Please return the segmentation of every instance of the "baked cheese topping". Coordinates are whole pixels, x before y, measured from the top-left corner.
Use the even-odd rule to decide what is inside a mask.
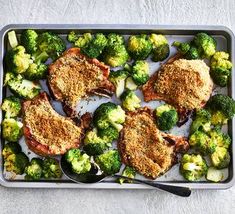
[[[25,123],[30,130],[32,137],[42,145],[48,146],[49,150],[55,154],[59,154],[63,152],[72,147],[76,146],[81,136],[81,128],[77,126],[70,120],[60,115],[54,111],[50,104],[45,102],[45,101],[35,103],[30,105],[25,111],[25,115],[24,117]]]
[[[186,108],[190,110],[193,109],[201,108],[202,104],[206,102],[209,98],[212,91],[213,83],[210,77],[209,71],[209,67],[201,60],[193,60],[179,59],[170,64],[164,65],[162,69],[159,71],[157,80],[155,84],[155,90],[160,94],[161,94],[177,106]]]
[[[101,84],[103,78],[102,71],[99,67],[93,64],[88,62],[86,59],[82,59],[75,55],[69,55],[71,56],[62,57],[60,58],[61,66],[57,67],[51,74],[49,78],[51,84],[55,86],[63,95],[63,99],[67,99],[64,101],[70,106],[74,107],[80,99],[86,96],[88,92],[99,87]]]

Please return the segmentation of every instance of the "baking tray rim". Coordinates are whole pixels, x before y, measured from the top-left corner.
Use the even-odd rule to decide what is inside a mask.
[[[153,25],[131,24],[10,24],[3,27],[0,32],[0,38],[1,44],[3,44],[4,38],[7,31],[15,29],[25,29],[29,28],[36,29],[67,30],[75,29],[88,30],[141,30],[153,30],[190,31],[194,32],[197,31],[219,31],[227,33],[230,38],[231,46],[231,59],[234,65],[235,60],[234,43],[234,35],[231,29],[225,26],[219,25]],[[0,168],[0,185],[5,187],[26,188],[79,188],[84,189],[88,188],[93,189],[154,189],[145,185],[139,184],[119,184],[111,182],[91,184],[87,185],[68,182],[58,182],[54,181],[44,182],[34,182],[12,181],[7,180],[3,177],[3,173]],[[234,174],[235,170],[235,159],[233,155],[233,151],[235,151],[235,140],[233,136],[232,138],[232,172],[232,176],[228,182],[217,183],[195,182],[194,183],[178,181],[178,182],[170,181],[166,182],[162,181],[162,183],[169,183],[176,186],[184,186],[188,187],[192,189],[227,189],[233,186],[235,182],[235,178]],[[235,78],[232,72],[231,85],[231,96],[235,99],[234,88],[234,84]],[[232,136],[235,128],[235,118],[233,118],[231,124],[232,126],[231,131]],[[3,60],[4,50],[4,45],[2,45],[0,54],[0,55]],[[0,77],[0,85],[2,89],[3,83],[3,74]],[[4,71],[3,70],[3,65],[1,62],[0,70]],[[0,97],[2,100],[2,90],[0,90]],[[2,113],[0,113],[0,119],[2,122]],[[2,157],[0,157],[0,163],[2,166]]]

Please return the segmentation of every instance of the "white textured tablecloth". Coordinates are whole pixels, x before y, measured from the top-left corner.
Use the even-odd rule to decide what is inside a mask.
[[[119,1],[109,0],[69,0],[65,1],[59,0],[0,0],[0,28],[7,24],[24,23],[48,23],[97,24],[168,24],[172,25],[176,24],[215,25],[226,25],[235,32],[235,0],[218,0],[214,1],[210,0],[141,0],[123,0]],[[51,213],[55,214],[60,213],[78,214],[89,213],[93,214],[106,213],[130,214],[147,213],[198,214],[206,213],[209,214],[229,214],[235,213],[235,187],[222,191],[193,191],[191,198],[180,198],[163,192],[152,190],[106,190],[52,189],[8,189],[0,186],[0,213],[22,213],[26,214],[41,213]]]

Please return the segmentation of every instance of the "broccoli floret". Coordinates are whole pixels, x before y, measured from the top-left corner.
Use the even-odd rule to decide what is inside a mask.
[[[89,33],[84,33],[81,37],[80,35],[76,41],[75,41],[74,45],[77,47],[82,48],[89,44],[92,39],[92,35]]]
[[[42,177],[43,173],[43,160],[39,158],[33,158],[31,161],[26,167],[24,171],[25,171],[26,175],[25,174],[25,179],[30,180],[38,180]]]
[[[8,33],[8,40],[11,47],[12,48],[16,48],[14,47],[18,46],[18,42],[16,34],[14,30],[9,32]]]
[[[207,173],[208,167],[206,163],[206,162],[201,155],[191,154],[184,154],[181,160],[180,168],[180,172],[186,180],[193,181],[195,181],[199,179]]]
[[[62,172],[60,168],[59,164],[57,160],[53,158],[48,157],[43,160],[43,177],[47,179],[50,178],[61,178],[62,176]]]
[[[196,113],[195,118],[192,123],[190,127],[190,134],[192,134],[196,131],[199,130],[208,131],[210,130],[211,122],[210,123],[211,119],[211,115],[210,112],[204,109],[199,109],[201,110],[197,110]]]
[[[206,106],[211,113],[212,117],[211,119],[211,123],[214,125],[222,125],[227,123],[227,121],[233,117],[235,113],[235,101],[231,98],[229,96],[220,94],[215,94],[217,95],[212,96],[207,103],[207,105]]]
[[[28,68],[30,63],[30,55],[25,52],[25,48],[22,46],[18,46],[12,49],[7,52],[5,60],[6,62],[7,70],[16,74],[24,73]]]
[[[160,45],[168,44],[168,42],[165,36],[161,34],[151,34],[149,37],[150,41],[152,42],[153,46],[154,47],[156,48],[162,46]]]
[[[108,175],[112,175],[119,172],[119,171],[121,167],[121,159],[119,154],[117,150],[110,150],[105,153],[100,155],[95,158],[95,161],[99,166],[104,173]]]
[[[190,47],[190,48],[184,56],[186,59],[191,60],[200,59],[200,54],[198,50],[199,49],[193,46]]]
[[[148,81],[149,77],[149,66],[147,62],[146,61],[138,60],[140,61],[136,61],[133,67],[132,72],[132,77],[134,82],[139,86],[144,84]]]
[[[152,52],[153,52],[152,60],[155,62],[157,62],[165,60],[167,57],[168,59],[168,57],[170,53],[170,49],[168,44],[164,44],[158,47],[159,48],[154,48]]]
[[[78,149],[71,149],[67,151],[65,155],[65,158],[67,162],[71,163],[74,159],[78,158],[81,154],[81,151]]]
[[[231,143],[231,139],[229,135],[222,132],[220,128],[221,127],[216,127],[212,129],[208,132],[208,134],[211,138],[211,140],[217,145],[215,146],[223,147],[227,149],[228,149]]]
[[[195,149],[204,155],[210,154],[214,152],[217,146],[215,141],[212,140],[208,134],[202,131],[199,130],[195,132],[190,136],[189,141],[190,146],[194,147]]]
[[[14,96],[10,96],[6,98],[3,101],[1,108],[5,113],[5,118],[13,118],[18,116],[21,110],[21,104],[20,99]]]
[[[98,136],[99,136],[106,141],[108,142],[106,143],[110,143],[113,142],[113,141],[118,139],[119,135],[119,133],[117,129],[111,126],[105,129],[99,129],[98,132]]]
[[[67,40],[72,43],[74,43],[78,40],[79,36],[73,31],[72,31],[70,32],[69,32],[67,36]]]
[[[17,143],[13,142],[11,142],[7,143],[4,147],[4,148],[2,152],[3,158],[6,159],[9,155],[14,154],[20,153],[22,149],[21,150],[21,146]]]
[[[122,101],[122,103],[123,107],[130,111],[134,111],[135,109],[140,107],[141,100],[138,97],[134,92],[130,90],[126,90],[121,96],[120,98]]]
[[[232,64],[228,59],[229,59],[229,54],[225,52],[216,52],[211,59],[211,69],[210,73],[212,78],[215,83],[216,84],[222,87],[226,86],[228,82],[228,80],[231,74]]]
[[[213,166],[219,169],[222,169],[228,167],[228,166],[230,162],[230,155],[226,148],[221,147],[217,147],[214,153],[211,154],[211,158],[212,164]]]
[[[36,52],[37,50],[37,43],[38,35],[35,30],[29,29],[25,30],[24,30],[21,35],[20,39],[21,43],[25,48],[27,53],[32,54]]]
[[[195,44],[199,51],[201,57],[204,58],[210,58],[216,51],[216,43],[215,39],[208,35],[209,34],[203,33],[199,33],[197,34],[196,34],[193,40],[194,45]]]
[[[38,83],[32,82],[23,78],[21,75],[15,75],[11,73],[7,73],[5,78],[5,82],[4,84],[9,86],[10,90],[15,94],[20,97],[27,99],[31,99],[39,94],[39,93],[41,89],[40,85]]]
[[[26,166],[28,165],[29,161],[28,157],[22,152],[15,154],[13,154],[9,155],[4,161],[4,166],[6,170],[6,171],[10,172],[14,172],[15,174],[19,174],[19,175],[23,174]]]
[[[108,38],[107,45],[102,55],[102,58],[104,62],[112,67],[115,67],[120,66],[125,64],[129,58],[129,56],[124,44],[124,40],[123,36],[116,34],[112,33],[114,34],[109,34],[107,38]]]
[[[152,43],[147,36],[148,35],[133,35],[135,36],[130,36],[128,42],[127,49],[132,58],[136,60],[143,60],[147,58],[151,52],[152,50]]]
[[[127,177],[130,178],[135,178],[136,172],[132,167],[126,166],[122,172],[122,175]],[[120,179],[119,177],[118,182],[121,184],[125,182],[131,183],[133,182],[127,179],[121,178]]]
[[[105,129],[111,126],[115,128],[119,131],[122,129],[122,125],[121,124],[125,122],[125,112],[120,106],[110,102],[109,102],[101,104],[96,110],[95,110],[93,118],[93,121],[96,127],[100,129]]]
[[[128,77],[125,82],[125,88],[131,90],[136,90],[138,87],[139,86],[134,83],[136,82],[134,82],[132,77]]]
[[[54,60],[60,56],[62,52],[64,52],[66,48],[65,42],[57,35],[51,32],[44,32],[38,36],[38,47],[41,52],[46,52],[49,56],[51,58]]]
[[[37,80],[44,79],[46,77],[47,71],[47,65],[41,63],[41,64],[32,63],[29,67],[24,74],[24,77],[29,80]]]
[[[96,34],[94,38],[86,45],[82,48],[82,52],[88,56],[88,57],[93,58],[97,58],[102,52],[106,46],[107,44],[107,38],[101,33],[97,33],[99,34]]]
[[[178,114],[175,108],[167,104],[165,104],[156,108],[156,113],[157,119],[156,119],[158,127],[161,130],[169,130],[177,123],[178,119]]]
[[[120,70],[116,71],[112,71],[109,76],[109,80],[114,84],[116,89],[115,92],[117,97],[121,97],[120,96],[123,92],[125,88],[125,81],[128,76],[128,72],[124,70]]]
[[[186,42],[182,42],[174,41],[172,45],[172,46],[176,47],[179,52],[184,55],[190,50],[190,44]]]
[[[23,124],[21,122],[14,120],[16,119],[11,118],[7,118],[3,120],[2,125],[2,134],[4,139],[10,142],[16,142],[21,138],[22,134],[22,130]]]

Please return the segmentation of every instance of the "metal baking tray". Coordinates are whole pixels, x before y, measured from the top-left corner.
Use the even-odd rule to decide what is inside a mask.
[[[107,33],[114,32],[127,36],[133,34],[148,33],[160,33],[166,35],[170,45],[174,40],[183,41],[188,41],[197,33],[202,31],[214,36],[218,44],[218,50],[223,50],[229,52],[231,57],[231,61],[235,64],[235,43],[234,36],[231,30],[223,26],[185,26],[151,25],[81,25],[77,24],[73,25],[55,25],[51,24],[45,25],[18,24],[16,25],[10,25],[6,26],[1,30],[0,35],[1,48],[0,53],[0,102],[1,104],[3,99],[11,93],[3,86],[4,73],[3,58],[9,46],[8,45],[7,32],[13,29],[19,37],[23,29],[35,29],[40,32],[41,31],[49,30],[58,34],[66,40],[66,34],[72,30],[79,32],[77,33],[89,32],[93,33],[100,32],[107,34]],[[4,171],[2,155],[0,155],[0,184],[7,187],[32,188],[91,188],[114,189],[146,189],[153,188],[139,184],[124,184],[120,185],[111,178],[109,178],[99,183],[93,184],[77,184],[72,182],[64,177],[59,180],[42,180],[35,182],[25,181],[22,176],[17,176],[13,179]],[[223,181],[219,183],[213,183],[209,182],[204,179],[194,183],[185,181],[179,173],[179,166],[177,165],[173,166],[166,174],[156,179],[157,182],[168,183],[177,186],[185,186],[194,189],[225,189],[230,187],[234,184],[235,180],[234,174],[235,170],[235,159],[233,153],[235,149],[235,138],[233,134],[235,127],[235,119],[233,119],[225,128],[232,138],[231,155],[232,156],[229,168],[224,170],[225,177]],[[92,112],[103,102],[107,101],[107,98],[93,96],[80,102],[76,110],[82,113],[86,111]],[[216,91],[222,93],[227,94],[235,98],[234,89],[234,67],[233,69],[231,81],[227,88],[216,88]],[[179,128],[175,127],[172,131],[172,134],[187,135],[190,121]],[[19,143],[21,144],[23,150],[30,158],[35,156],[34,152],[30,152],[24,142],[24,138],[22,138]],[[52,100],[52,105],[60,114],[64,114],[60,103]],[[142,106],[150,106],[151,108],[155,108],[162,102],[153,101],[148,103],[142,102]],[[149,60],[151,74],[159,68],[160,63],[154,63]],[[48,92],[45,81],[41,81],[42,88]],[[1,151],[5,141],[1,138],[0,151]],[[171,47],[171,55],[174,55],[176,51],[175,48]],[[112,97],[112,101],[116,103],[121,102]],[[142,94],[137,90],[138,95],[143,100]],[[2,112],[0,112],[0,121],[2,121]],[[142,179],[146,179],[143,176],[138,176]],[[68,43],[66,47],[70,47]]]

